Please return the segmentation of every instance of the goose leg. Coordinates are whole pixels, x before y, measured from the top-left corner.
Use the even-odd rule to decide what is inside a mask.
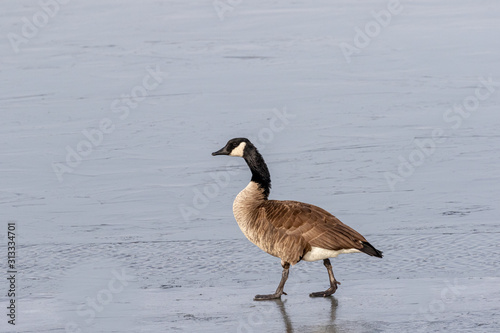
[[[280,299],[280,298],[282,294],[286,295],[287,294],[283,291],[285,283],[287,280],[289,272],[290,263],[282,261],[281,264],[283,268],[282,274],[282,278],[274,294],[262,295],[256,295],[254,298],[255,301],[265,300]]]
[[[314,292],[310,294],[310,297],[325,297],[330,296],[335,293],[337,289],[337,285],[338,285],[342,284],[336,280],[333,273],[332,268],[331,261],[327,258],[328,259],[324,259],[324,265],[327,269],[329,275],[330,285],[330,289],[329,287],[326,291],[320,292]]]

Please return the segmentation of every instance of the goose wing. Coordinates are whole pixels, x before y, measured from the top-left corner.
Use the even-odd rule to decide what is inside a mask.
[[[343,223],[333,215],[321,208],[313,205],[294,201],[286,201],[268,200],[264,207],[266,218],[275,228],[282,231],[291,236],[298,236],[302,238],[311,246],[318,247],[330,250],[353,249],[363,249],[366,239],[356,231]]]

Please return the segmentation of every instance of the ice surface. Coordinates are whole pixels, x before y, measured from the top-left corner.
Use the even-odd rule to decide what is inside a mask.
[[[0,168],[1,250],[6,253],[7,221],[17,222],[18,290],[18,322],[14,328],[6,321],[7,283],[1,283],[2,332],[346,332],[499,332],[500,303],[499,214],[500,180],[500,92],[500,4],[496,1],[293,1],[46,1],[2,1],[0,52],[1,153]],[[272,198],[300,200],[324,207],[363,235],[386,255],[382,260],[358,254],[340,256],[333,261],[335,276],[343,283],[332,299],[309,299],[308,293],[327,288],[327,275],[321,263],[300,263],[291,269],[282,302],[253,303],[253,295],[275,291],[281,273],[280,260],[267,255],[246,240],[232,217],[232,200],[251,178],[243,160],[210,156],[232,137],[249,137],[265,156],[273,179]]]

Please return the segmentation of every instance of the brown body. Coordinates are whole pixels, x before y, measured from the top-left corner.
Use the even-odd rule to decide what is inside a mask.
[[[344,224],[334,216],[323,209],[313,205],[295,201],[289,201],[267,200],[262,193],[262,191],[256,183],[250,182],[248,186],[238,194],[233,205],[233,211],[236,221],[247,238],[253,243],[266,252],[294,265],[302,259],[307,260],[307,254],[314,248],[332,251],[329,257],[333,257],[340,253],[361,252],[366,246],[367,241],[361,234]]]

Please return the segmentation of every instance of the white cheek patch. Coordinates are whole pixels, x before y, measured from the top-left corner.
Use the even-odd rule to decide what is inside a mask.
[[[233,149],[229,155],[232,156],[243,157],[244,150],[246,146],[246,142],[241,142],[237,147]]]

